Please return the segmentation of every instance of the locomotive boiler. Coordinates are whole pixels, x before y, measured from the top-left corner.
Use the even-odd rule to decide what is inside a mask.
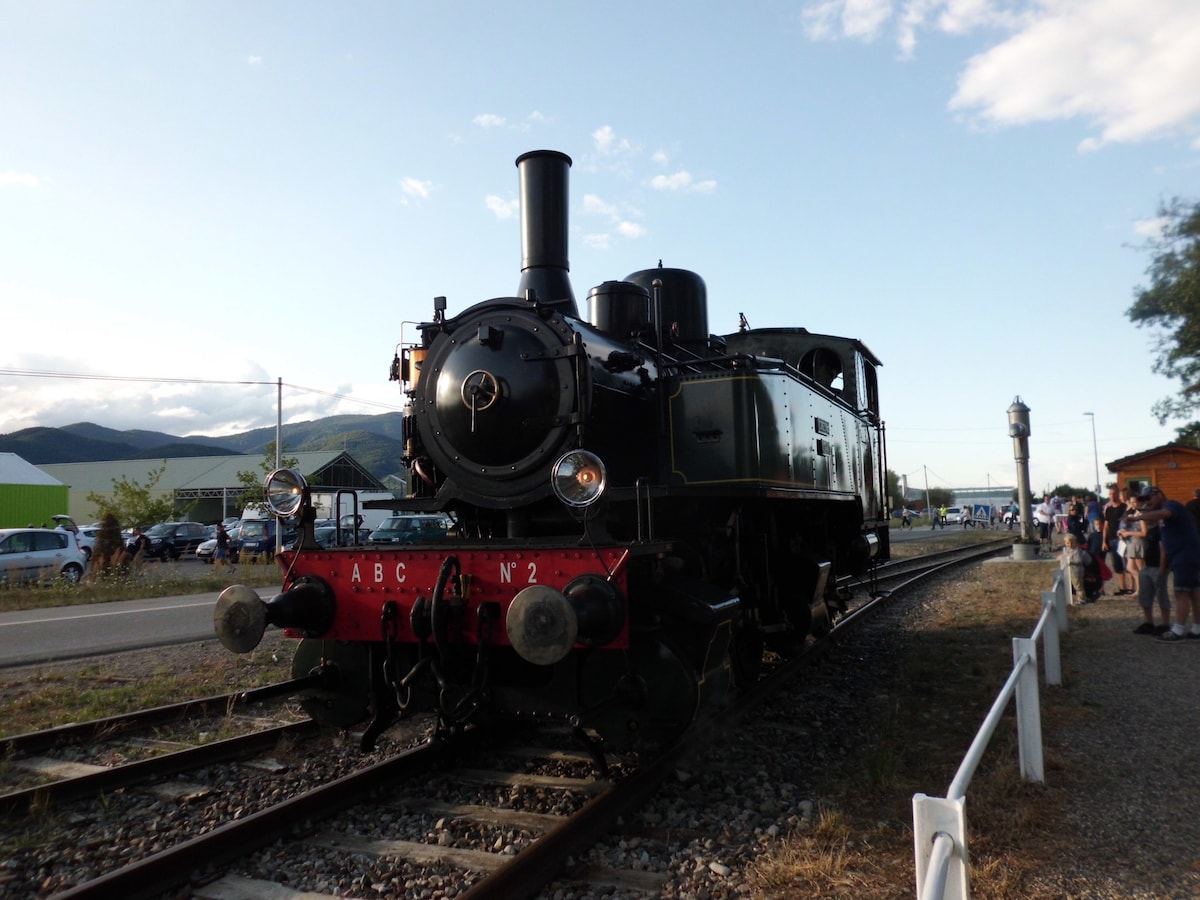
[[[567,248],[569,156],[539,150],[519,156],[522,272],[516,295],[485,300],[452,315],[440,296],[414,342],[399,346],[390,367],[404,400],[404,462],[409,474],[409,496],[387,504],[398,511],[444,514],[452,524],[446,536],[416,544],[320,548],[312,538],[313,509],[303,477],[285,469],[268,476],[267,495],[275,514],[299,521],[297,549],[279,554],[283,590],[267,603],[246,587],[227,588],[216,605],[216,631],[229,650],[246,652],[272,623],[300,640],[293,672],[323,676],[301,696],[308,714],[335,727],[365,722],[364,747],[398,718],[417,710],[434,710],[443,728],[494,715],[567,724],[589,739],[619,749],[673,741],[704,708],[721,706],[757,675],[767,653],[786,656],[826,633],[847,599],[843,576],[862,576],[888,553],[884,442],[875,357],[861,341],[784,326],[710,334],[705,283],[695,272],[658,265],[591,288],[583,317],[570,284]]]

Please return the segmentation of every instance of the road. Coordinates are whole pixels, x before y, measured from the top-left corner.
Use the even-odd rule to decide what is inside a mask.
[[[40,663],[215,638],[213,626],[213,611],[218,592],[179,596],[8,612],[0,612],[0,668]],[[202,572],[203,563],[189,561],[181,564],[185,571],[193,567]],[[259,588],[260,595],[274,596],[275,591]]]

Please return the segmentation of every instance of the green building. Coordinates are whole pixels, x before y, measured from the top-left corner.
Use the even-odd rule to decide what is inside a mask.
[[[0,528],[42,526],[55,527],[51,517],[57,514],[68,514],[69,487],[13,453],[0,453]]]

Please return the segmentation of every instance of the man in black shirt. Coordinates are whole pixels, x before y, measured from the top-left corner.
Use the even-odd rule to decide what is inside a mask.
[[[1122,496],[1122,491],[1114,484],[1109,489],[1110,499],[1103,509],[1103,536],[1101,550],[1109,567],[1116,576],[1118,581],[1117,596],[1133,594],[1133,590],[1129,586],[1123,558],[1117,551],[1118,541],[1117,533],[1126,514],[1127,505]]]
[[[1200,530],[1200,488],[1196,488],[1193,493],[1193,499],[1189,500],[1185,505],[1187,509],[1191,514],[1197,525],[1198,530]]]

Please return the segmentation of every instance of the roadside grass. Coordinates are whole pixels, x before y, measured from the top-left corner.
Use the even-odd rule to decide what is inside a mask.
[[[280,630],[271,629],[253,652],[237,655],[216,647],[211,653],[190,656],[187,665],[181,665],[176,647],[160,648],[161,660],[133,671],[127,667],[125,656],[119,654],[80,666],[65,665],[40,669],[23,679],[6,684],[0,702],[0,736],[5,737],[72,723],[96,720],[128,712],[261,686],[288,679],[295,642],[285,638]]]
[[[59,606],[80,605],[221,591],[232,583],[242,583],[252,587],[278,586],[281,580],[280,571],[275,564],[240,565],[235,573],[207,569],[202,575],[189,572],[176,563],[148,562],[138,571],[127,569],[113,569],[110,573],[88,572],[80,582],[74,584],[58,579],[23,584],[0,581],[0,611],[14,611]]]
[[[911,898],[915,889],[911,804],[914,793],[943,796],[980,725],[1012,669],[1012,637],[1028,637],[1040,614],[1040,593],[1050,587],[1054,570],[1048,563],[1004,563],[981,565],[951,576],[929,592],[941,601],[930,605],[920,630],[909,631],[895,670],[895,686],[880,697],[866,698],[868,719],[877,722],[874,739],[821,776],[820,819],[812,828],[787,835],[749,869],[748,879],[756,897],[852,897],[868,900]],[[1044,900],[1057,896],[1038,887],[1033,877],[1053,859],[1072,850],[1059,826],[1064,797],[1060,788],[1063,762],[1047,745],[1045,785],[1027,784],[1020,779],[1013,705],[1011,701],[968,788],[966,805],[969,830],[972,896],[978,900]],[[1089,714],[1073,706],[1057,688],[1041,691],[1042,719],[1054,722]]]

